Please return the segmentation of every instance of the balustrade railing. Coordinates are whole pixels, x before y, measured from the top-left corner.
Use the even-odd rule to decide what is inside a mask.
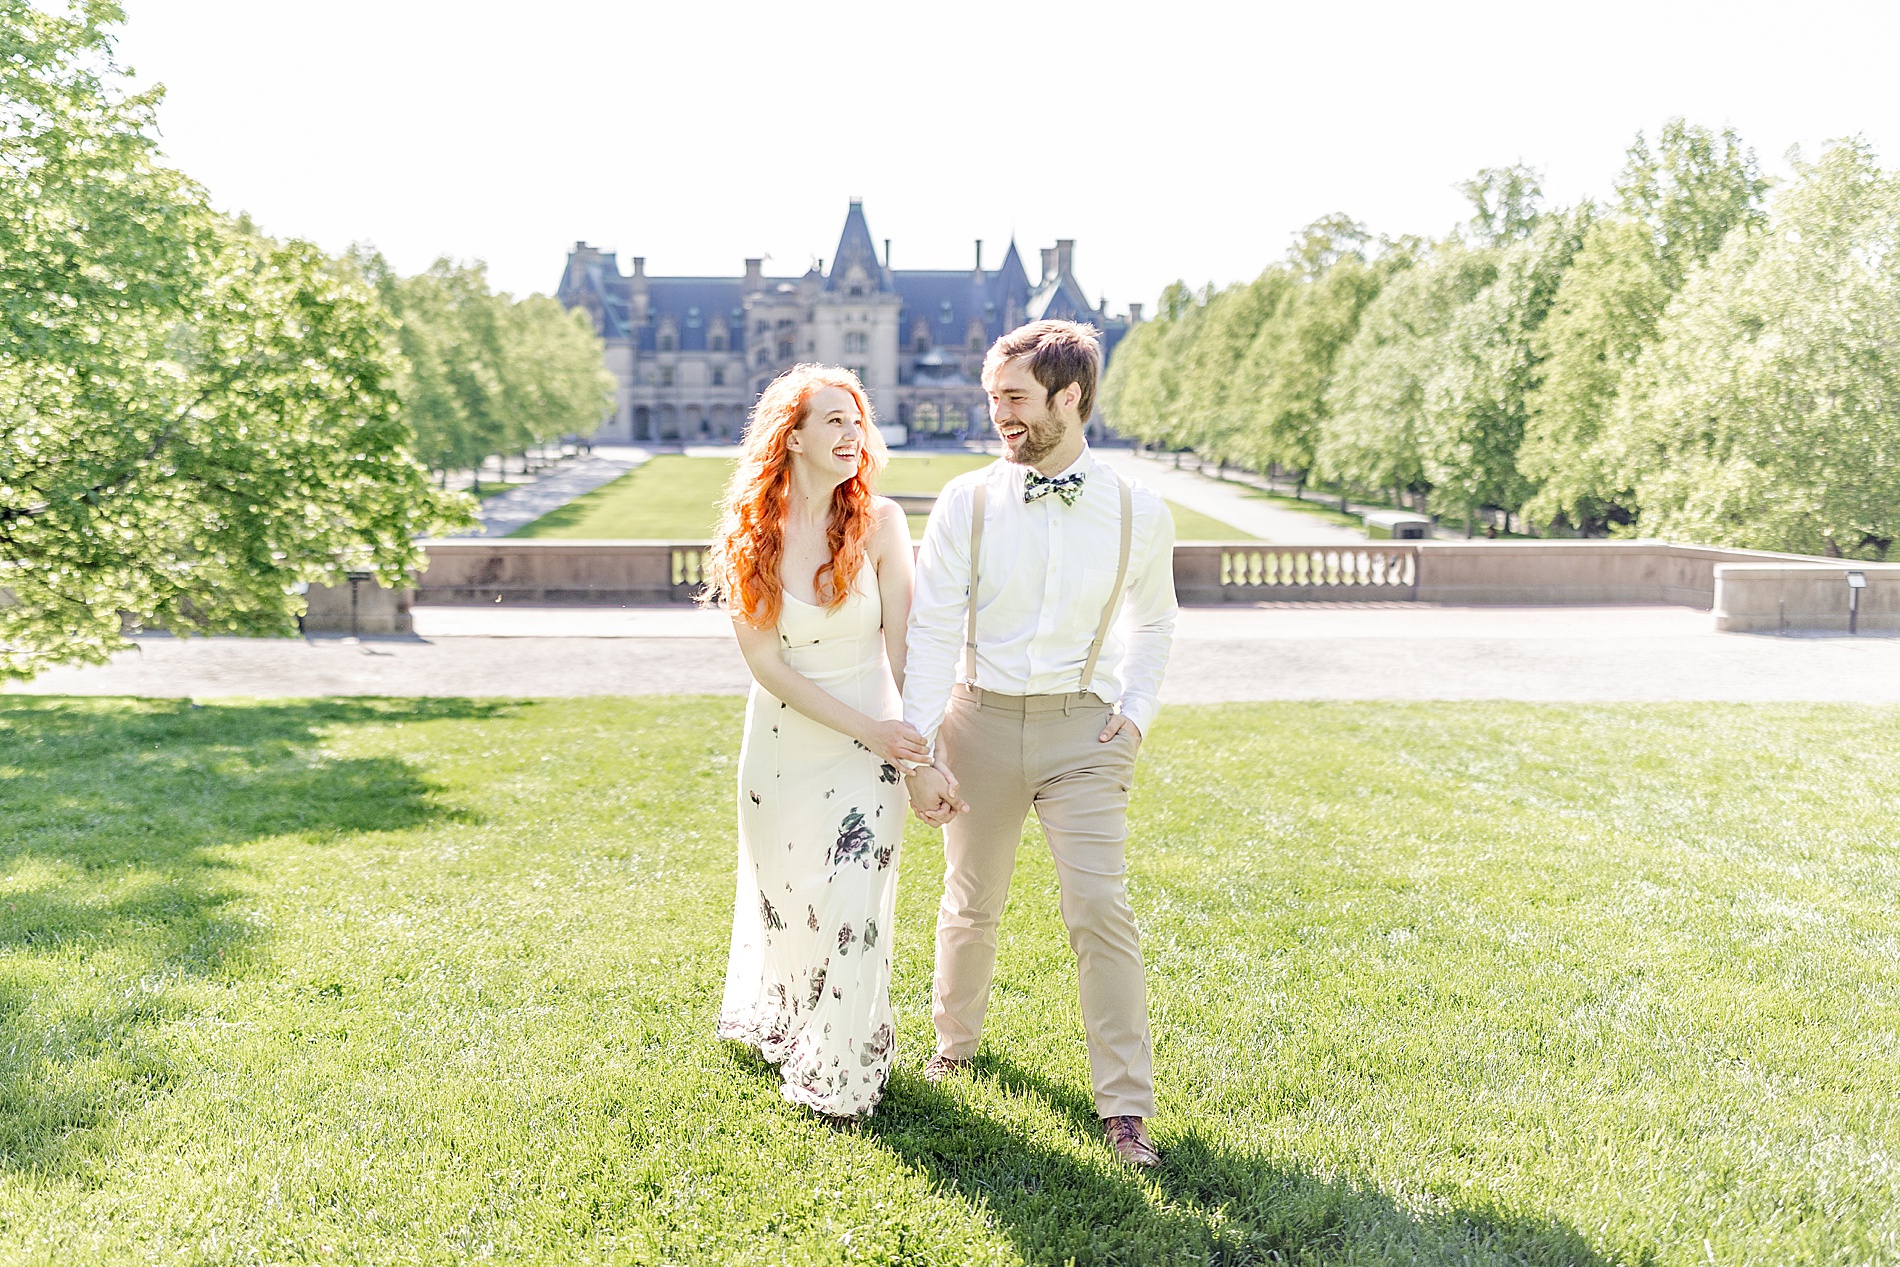
[[[1227,545],[1177,545],[1174,564],[1180,600],[1193,603],[1284,600],[1405,601],[1417,598],[1420,554],[1415,546],[1401,544],[1354,546],[1301,547]]]

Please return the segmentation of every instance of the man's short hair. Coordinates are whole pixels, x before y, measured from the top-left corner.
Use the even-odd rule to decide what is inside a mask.
[[[1037,382],[1044,387],[1050,399],[1072,383],[1080,385],[1078,409],[1081,422],[1090,420],[1103,360],[1099,331],[1091,325],[1063,320],[1041,320],[1005,333],[992,344],[985,358],[982,375],[985,385],[1004,363],[1027,356],[1029,369]]]

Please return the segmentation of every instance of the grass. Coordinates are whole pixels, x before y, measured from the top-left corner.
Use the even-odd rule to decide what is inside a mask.
[[[779,1100],[770,1074],[709,1038],[725,962],[738,699],[214,703],[3,698],[0,712],[0,1262],[995,1263],[1824,1264],[1900,1259],[1900,973],[1892,915],[1900,895],[1900,710],[1838,706],[1247,705],[1170,709],[1150,739],[1132,803],[1131,888],[1150,964],[1165,1167],[1151,1178],[1118,1168],[1095,1138],[1071,964],[1047,859],[1031,833],[1012,892],[990,1025],[974,1076],[933,1089],[915,1071],[927,1051],[931,921],[943,863],[934,836],[913,825],[903,861],[898,947],[899,1066],[884,1108],[863,1130],[836,1132]]]
[[[717,523],[717,510],[733,468],[730,459],[664,454],[514,532],[512,536],[576,539],[642,539],[705,540],[712,535]],[[894,455],[879,484],[890,492],[937,493],[954,476],[990,464],[995,458],[965,452],[927,456]],[[1170,501],[1179,540],[1252,540],[1251,535]],[[910,515],[913,539],[920,539],[926,515]]]
[[[466,490],[479,500],[484,501],[521,486],[516,483],[490,482],[482,485],[478,491],[473,489]]]

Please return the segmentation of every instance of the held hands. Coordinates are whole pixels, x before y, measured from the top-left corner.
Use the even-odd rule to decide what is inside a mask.
[[[959,798],[955,777],[942,765],[920,765],[907,776],[906,787],[913,811],[920,820],[933,827],[943,827],[959,813],[967,812],[970,807]]]
[[[870,750],[885,761],[908,766],[930,761],[930,751],[920,732],[907,723],[900,720],[874,721],[860,737],[860,741]]]

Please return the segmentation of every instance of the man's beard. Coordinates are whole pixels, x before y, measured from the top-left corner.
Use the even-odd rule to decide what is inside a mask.
[[[1006,443],[1005,448],[1006,459],[1016,464],[1032,466],[1045,459],[1059,447],[1065,434],[1064,425],[1045,407],[1042,417],[1035,419],[1019,416],[1014,420],[1025,426],[1026,432],[1015,452],[1011,454]]]

